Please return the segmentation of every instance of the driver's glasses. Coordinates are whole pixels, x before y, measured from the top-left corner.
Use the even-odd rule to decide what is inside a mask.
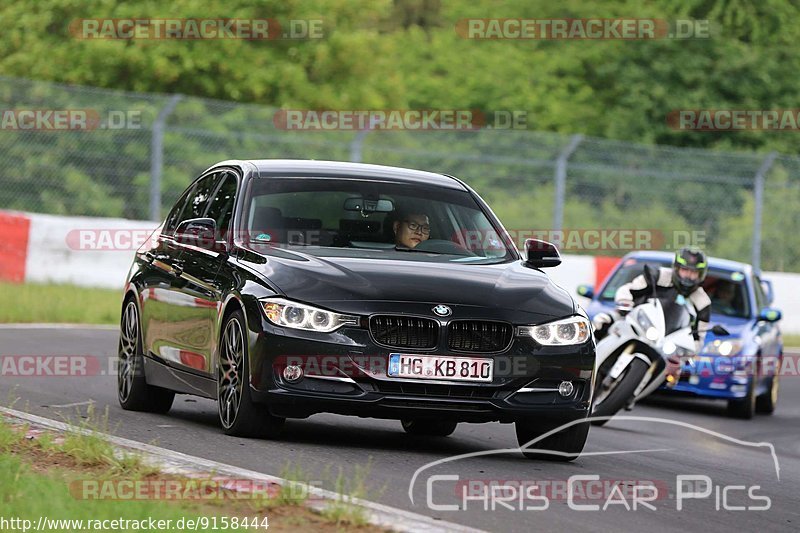
[[[424,235],[429,235],[431,230],[430,225],[426,224],[419,224],[415,222],[406,220],[405,223],[409,229],[413,232],[419,232]]]

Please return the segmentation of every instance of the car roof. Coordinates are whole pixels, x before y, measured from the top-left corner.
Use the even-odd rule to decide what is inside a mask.
[[[742,272],[749,275],[755,271],[750,264],[708,256],[709,267],[726,271],[735,271]],[[675,253],[663,251],[637,251],[626,254],[623,259],[627,259],[631,258],[667,262],[672,262]]]
[[[397,182],[432,185],[465,191],[469,190],[464,183],[452,176],[426,171],[389,166],[337,161],[277,159],[263,159],[259,160],[241,160],[220,162],[212,167],[251,164],[261,176],[287,177],[306,176],[331,177],[351,177],[376,178]]]

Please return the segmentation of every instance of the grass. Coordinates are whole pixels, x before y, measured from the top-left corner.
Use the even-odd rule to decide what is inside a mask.
[[[97,435],[74,433],[63,434],[44,432],[32,439],[26,437],[28,425],[11,425],[0,415],[0,497],[4,515],[30,521],[28,530],[34,529],[40,517],[56,520],[84,520],[84,529],[89,525],[88,520],[170,520],[174,531],[179,519],[201,521],[196,531],[244,530],[241,519],[258,520],[262,531],[267,519],[271,530],[281,532],[310,531],[316,533],[332,533],[347,530],[385,533],[384,529],[369,525],[363,511],[349,503],[350,498],[363,496],[368,469],[358,470],[352,483],[340,474],[335,484],[341,497],[320,513],[300,505],[307,496],[304,491],[284,490],[273,496],[261,495],[249,498],[181,499],[100,497],[80,497],[81,483],[99,481],[105,488],[110,483],[128,483],[132,480],[170,480],[199,485],[203,480],[162,473],[144,464],[139,456],[117,450]],[[102,431],[107,428],[108,418],[90,410],[79,428],[85,430]],[[288,480],[302,483],[307,482],[308,476],[300,467],[287,464],[282,473]],[[58,525],[45,523],[45,529],[56,531],[74,530],[79,526],[62,523]],[[239,527],[233,527],[233,519],[239,519]],[[222,527],[226,519],[232,527]],[[0,530],[6,527],[0,521]]]
[[[70,285],[38,284],[15,284],[0,282],[0,323],[69,323],[92,324],[115,324],[119,322],[122,304],[121,291],[117,290],[79,287]]]
[[[800,347],[800,335],[796,334],[785,334],[785,332],[782,336],[783,338],[783,342],[785,347],[789,347],[793,348]]]

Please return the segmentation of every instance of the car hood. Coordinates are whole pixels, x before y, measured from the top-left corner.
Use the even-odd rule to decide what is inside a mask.
[[[529,320],[543,320],[563,317],[575,313],[573,301],[567,292],[553,283],[547,275],[540,271],[526,267],[519,261],[490,265],[466,264],[357,258],[319,257],[310,254],[280,250],[273,254],[265,253],[259,254],[267,260],[263,264],[249,263],[287,298],[320,305],[345,312],[363,313],[367,309],[377,312],[399,307],[393,304],[405,303],[424,304],[429,314],[431,305],[445,304],[456,307],[490,308],[505,316],[496,317],[508,319],[511,312],[517,320],[520,313],[530,315]]]

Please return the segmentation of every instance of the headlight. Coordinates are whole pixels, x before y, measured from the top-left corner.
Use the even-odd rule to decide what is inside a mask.
[[[640,309],[636,315],[636,320],[639,325],[643,331],[647,331],[654,326],[652,322],[643,309]]]
[[[741,340],[721,340],[717,339],[712,342],[705,345],[702,351],[703,354],[712,355],[728,356],[733,355],[738,355],[744,346]]]
[[[591,333],[591,329],[589,321],[581,316],[574,316],[569,318],[546,324],[531,326],[519,326],[517,329],[517,335],[531,337],[539,343],[543,345],[551,346],[560,345],[574,345],[581,344],[588,340]]]
[[[278,326],[317,332],[331,332],[344,325],[359,325],[359,316],[346,315],[324,310],[307,305],[279,298],[271,298],[261,301],[267,319],[272,323]]]

